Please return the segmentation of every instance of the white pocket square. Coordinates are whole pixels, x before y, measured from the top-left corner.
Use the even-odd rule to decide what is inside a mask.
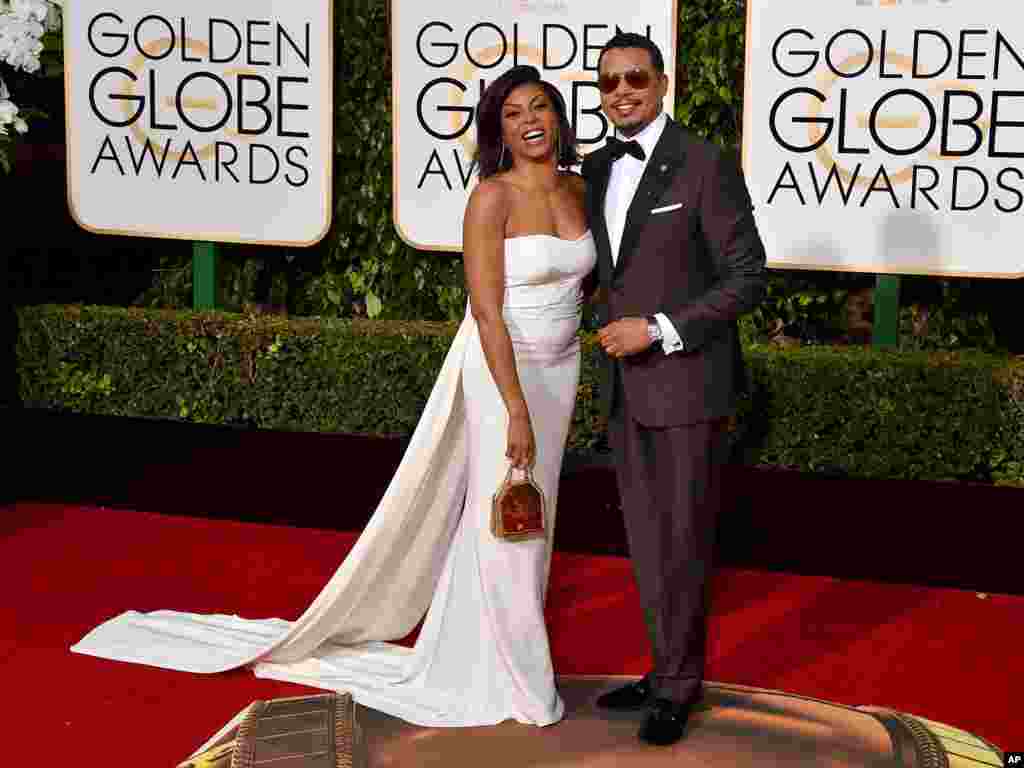
[[[678,203],[653,209],[651,210],[650,214],[657,214],[664,213],[679,209],[683,206],[682,202]]]

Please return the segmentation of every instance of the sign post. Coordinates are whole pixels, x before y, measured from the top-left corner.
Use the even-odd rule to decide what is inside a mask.
[[[197,311],[212,310],[217,307],[217,246],[211,242],[195,242],[193,246],[193,309]]]
[[[895,275],[877,275],[874,293],[873,326],[872,344],[881,348],[898,346],[899,337],[899,297],[900,277]]]

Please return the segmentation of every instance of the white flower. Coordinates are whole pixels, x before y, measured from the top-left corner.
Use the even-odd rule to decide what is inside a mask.
[[[12,13],[0,16],[0,60],[17,69],[22,69],[29,73],[37,71],[40,67],[39,56],[44,47],[41,38],[45,31],[42,24],[32,19],[20,19]]]
[[[0,125],[4,126],[16,122],[19,109],[14,103],[7,99],[4,100],[0,100]]]
[[[64,1],[50,2],[46,0],[0,0],[0,62],[29,73],[34,73],[41,68],[40,55],[44,49],[42,38],[47,31],[58,31],[62,22],[61,14]],[[0,136],[9,137],[11,126],[16,134],[28,133],[29,126],[25,119],[19,116],[19,107],[10,100],[10,93],[0,78]]]
[[[50,11],[49,3],[44,0],[11,0],[10,5],[10,13],[16,17],[25,20],[35,20],[40,23],[45,21]]]

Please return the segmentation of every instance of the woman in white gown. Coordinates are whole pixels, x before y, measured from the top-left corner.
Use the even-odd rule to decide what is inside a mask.
[[[464,261],[471,301],[398,470],[366,529],[327,585],[297,621],[243,619],[236,616],[191,614],[171,611],[126,612],[97,627],[72,648],[74,652],[180,670],[211,673],[250,665],[257,676],[293,681],[323,689],[350,692],[359,703],[424,726],[488,725],[511,719],[544,727],[561,719],[565,708],[556,688],[544,616],[560,470],[578,384],[582,284],[595,262],[595,247],[585,224],[582,178],[561,169],[577,162],[576,147],[560,94],[531,67],[521,65],[495,80],[480,99],[477,130],[481,181],[471,195],[464,221]],[[532,467],[534,479],[547,497],[546,538],[509,543],[493,537],[489,525],[491,498],[511,464]],[[414,649],[393,644],[413,629],[427,615]]]

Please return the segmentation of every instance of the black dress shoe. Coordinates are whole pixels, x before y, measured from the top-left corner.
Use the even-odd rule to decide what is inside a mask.
[[[681,740],[694,700],[694,698],[685,703],[674,702],[668,699],[656,698],[653,703],[649,713],[638,735],[641,740],[652,745],[666,746]]]
[[[600,696],[597,700],[597,706],[604,709],[617,710],[635,710],[642,709],[648,706],[652,699],[653,690],[648,678],[644,677],[640,680],[615,689]]]

